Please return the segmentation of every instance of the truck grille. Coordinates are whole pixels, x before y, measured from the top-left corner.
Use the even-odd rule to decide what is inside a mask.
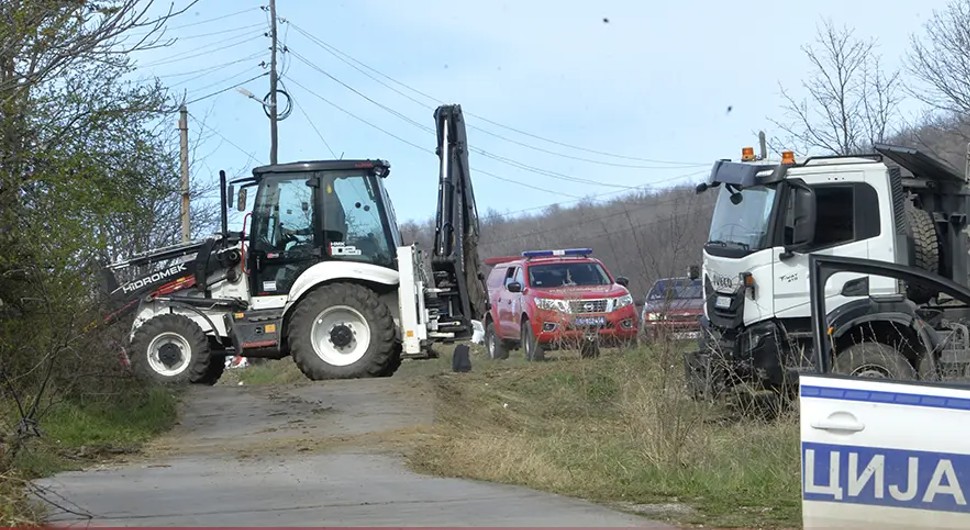
[[[575,314],[580,313],[599,313],[607,311],[608,300],[604,299],[597,300],[573,300],[569,302],[570,312]]]

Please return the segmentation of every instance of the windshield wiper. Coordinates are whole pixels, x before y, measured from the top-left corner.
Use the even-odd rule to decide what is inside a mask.
[[[742,248],[744,250],[750,250],[750,245],[741,242],[718,240],[707,241],[707,245],[714,245],[724,247],[734,246]]]

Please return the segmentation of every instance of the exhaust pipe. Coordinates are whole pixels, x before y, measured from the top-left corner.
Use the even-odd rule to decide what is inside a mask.
[[[229,236],[228,229],[228,218],[227,183],[226,174],[224,170],[219,170],[220,185],[221,207],[221,229],[223,240],[227,240]]]

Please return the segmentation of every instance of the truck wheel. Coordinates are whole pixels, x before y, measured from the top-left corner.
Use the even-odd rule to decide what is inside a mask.
[[[836,356],[833,368],[833,372],[864,378],[876,378],[902,380],[916,380],[916,371],[906,358],[893,347],[881,343],[871,342],[862,342],[848,347]]]
[[[933,217],[931,213],[916,207],[911,201],[905,201],[905,208],[909,223],[914,246],[914,266],[935,274],[939,274],[940,264],[940,258],[939,237]],[[923,286],[914,284],[907,287],[907,297],[919,304],[927,303],[938,293]]]
[[[544,350],[535,336],[531,325],[528,320],[524,319],[521,325],[521,337],[522,347],[527,361],[542,361],[545,359],[544,354]]]
[[[286,332],[291,355],[299,368],[310,380],[343,379],[378,377],[391,367],[396,351],[395,323],[389,309],[372,290],[357,284],[338,283],[326,285],[314,290],[298,303]]]
[[[701,402],[714,402],[720,395],[720,388],[715,377],[711,361],[710,355],[704,355],[701,351],[686,352],[684,357],[685,379],[686,389],[691,400]]]
[[[507,359],[509,354],[502,341],[496,335],[493,322],[490,319],[486,324],[484,340],[490,359],[497,360]]]
[[[132,339],[130,360],[133,372],[138,376],[160,383],[173,384],[195,383],[209,384],[211,364],[218,359],[211,356],[208,340],[202,329],[190,318],[177,314],[162,314],[149,319],[136,330]]]

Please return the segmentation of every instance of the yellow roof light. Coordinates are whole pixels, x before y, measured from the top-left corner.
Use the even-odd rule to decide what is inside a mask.
[[[742,161],[751,161],[755,160],[755,156],[753,147],[743,147],[742,150],[742,158],[741,156]]]
[[[795,160],[793,151],[788,151],[782,151],[782,159],[781,163],[784,165],[795,165]]]

